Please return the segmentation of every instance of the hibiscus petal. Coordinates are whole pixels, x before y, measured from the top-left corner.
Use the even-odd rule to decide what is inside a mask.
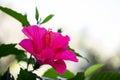
[[[60,74],[61,74],[65,73],[66,69],[66,65],[64,61],[62,60],[57,60],[56,62],[55,60],[53,64],[50,65]]]
[[[50,49],[48,48],[44,50],[40,53],[41,58],[43,62],[46,60],[52,59],[51,60],[53,59],[54,52]]]
[[[23,30],[22,30],[25,35],[29,38],[34,41],[34,45],[35,45],[37,49],[38,47],[38,50],[42,50],[42,49],[44,45],[41,43],[43,43],[42,39],[45,34],[46,34],[47,30],[44,28],[38,27],[37,25],[33,25],[33,26],[24,27]]]
[[[32,42],[33,41],[29,39],[25,39],[23,40],[18,44],[22,47],[27,51],[32,54],[34,54],[34,50]]]
[[[63,36],[59,33],[52,32],[53,36],[54,34],[54,39],[53,37],[54,41],[53,39],[51,43],[51,48],[56,52],[57,52],[67,49],[69,40],[70,40],[69,36]]]
[[[55,59],[70,60],[71,61],[78,62],[78,58],[77,60],[76,56],[74,52],[70,50],[66,50],[66,51],[58,53],[57,55],[56,53]]]
[[[45,33],[47,30],[45,28],[37,26],[38,25],[31,25],[33,26],[28,26],[23,28],[22,30],[24,34],[28,37],[32,39],[33,37],[33,39],[39,36],[41,37],[44,33],[45,35]]]

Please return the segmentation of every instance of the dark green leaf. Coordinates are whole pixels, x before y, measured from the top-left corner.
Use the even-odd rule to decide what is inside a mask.
[[[20,22],[22,22],[20,23],[24,26],[29,26],[30,25],[27,19],[27,16],[25,15],[23,15],[11,9],[4,7],[0,6],[0,10],[1,10],[7,14],[11,16]]]
[[[23,61],[27,62],[28,60],[27,56],[24,52],[22,53],[14,54],[18,62]]]
[[[25,69],[26,70],[20,69],[20,72],[19,72],[17,80],[36,80],[36,74],[33,73],[28,71]]]
[[[61,75],[56,72],[53,68],[48,69],[46,72],[45,72],[43,76],[46,77],[50,78],[57,79],[58,75],[60,77],[67,78],[71,78],[75,75],[73,73],[68,70],[67,69],[65,73]]]
[[[60,27],[57,31],[57,32],[62,33],[62,29]]]
[[[96,74],[92,76],[90,80],[120,80],[120,74],[116,72],[102,72],[97,74]]]
[[[11,74],[9,70],[9,68],[1,77],[0,75],[0,80],[15,80],[13,76]]]
[[[76,55],[76,56],[81,57],[82,57],[82,56],[69,46],[68,45],[68,49],[73,51]]]
[[[36,6],[36,10],[35,17],[38,23],[39,16],[39,13],[37,8]]]
[[[25,52],[21,50],[18,50],[16,47],[15,49],[16,44],[0,44],[0,57],[2,57],[6,56],[10,54],[14,54],[23,53]]]
[[[30,64],[35,64],[35,60],[32,56],[29,61]]]
[[[88,68],[85,72],[85,77],[88,77],[89,76],[104,66],[103,64],[96,64]]]
[[[67,80],[85,80],[84,72],[81,72],[77,73],[78,74],[74,77]]]
[[[34,63],[33,69],[36,70],[40,68],[38,67],[42,66],[36,62],[34,62]]]
[[[68,49],[72,51],[77,55],[75,56],[81,57],[87,61],[88,62],[90,61],[86,58],[82,56],[72,48],[69,46],[68,45]]]
[[[14,46],[16,46],[16,44],[0,44],[0,58],[3,57],[10,55],[10,54],[15,55],[18,62],[21,61],[26,61],[27,57],[25,53],[25,51],[18,49]]]
[[[51,19],[52,19],[54,15],[52,14],[49,15],[40,23],[43,24],[47,22]]]

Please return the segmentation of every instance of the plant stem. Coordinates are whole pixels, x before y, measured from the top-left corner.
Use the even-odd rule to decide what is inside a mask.
[[[32,57],[32,56],[31,54],[27,64],[27,72],[29,67],[30,61],[30,60]]]

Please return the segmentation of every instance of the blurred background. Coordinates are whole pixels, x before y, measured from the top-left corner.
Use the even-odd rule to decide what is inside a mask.
[[[23,14],[27,14],[29,20],[31,24],[32,25],[36,24],[36,21],[34,16],[35,14],[35,9],[37,6],[40,14],[40,16],[43,20],[47,15],[51,14],[55,14],[54,18],[47,23],[42,25],[44,27],[48,28],[52,28],[53,31],[57,31],[58,28],[62,28],[63,32],[64,35],[68,35],[71,37],[70,46],[76,50],[77,53],[78,51],[81,55],[89,60],[89,64],[85,59],[80,58],[78,63],[71,62],[67,62],[68,70],[69,68],[72,72],[77,73],[78,71],[82,71],[86,70],[89,66],[98,63],[105,63],[105,67],[101,70],[108,70],[119,71],[120,67],[120,0],[0,0],[0,5],[3,6],[10,8],[19,12]],[[23,33],[21,31],[22,28],[20,23],[8,15],[0,11],[0,43],[19,43],[24,37]],[[11,68],[11,73],[15,74],[16,76],[18,72],[16,72],[17,67],[24,66],[22,65],[23,63],[22,62],[17,64],[16,60],[15,62],[13,56],[9,56],[6,58],[7,57],[0,59],[0,72],[4,71],[10,64]],[[45,65],[39,70],[35,72],[38,72],[41,76],[47,68],[49,66]]]

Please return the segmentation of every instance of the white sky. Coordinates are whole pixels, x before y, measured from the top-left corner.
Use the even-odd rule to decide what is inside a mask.
[[[74,41],[79,42],[76,40],[80,40],[78,36],[76,35],[80,35],[81,34],[81,30],[86,29],[87,29],[87,31],[86,33],[89,39],[93,40],[93,43],[95,40],[98,44],[99,42],[101,46],[105,47],[105,49],[111,52],[112,51],[117,48],[120,44],[120,0],[0,0],[0,4],[3,6],[8,6],[15,10],[19,11],[17,12],[27,13],[28,15],[29,21],[30,19],[31,24],[35,24],[34,14],[36,5],[38,7],[40,14],[41,17],[44,17],[52,13],[53,14],[55,15],[53,19],[51,21],[44,25],[45,26],[51,27],[55,29],[62,27],[64,31],[72,36],[72,38],[76,36],[77,36],[74,40]]]

